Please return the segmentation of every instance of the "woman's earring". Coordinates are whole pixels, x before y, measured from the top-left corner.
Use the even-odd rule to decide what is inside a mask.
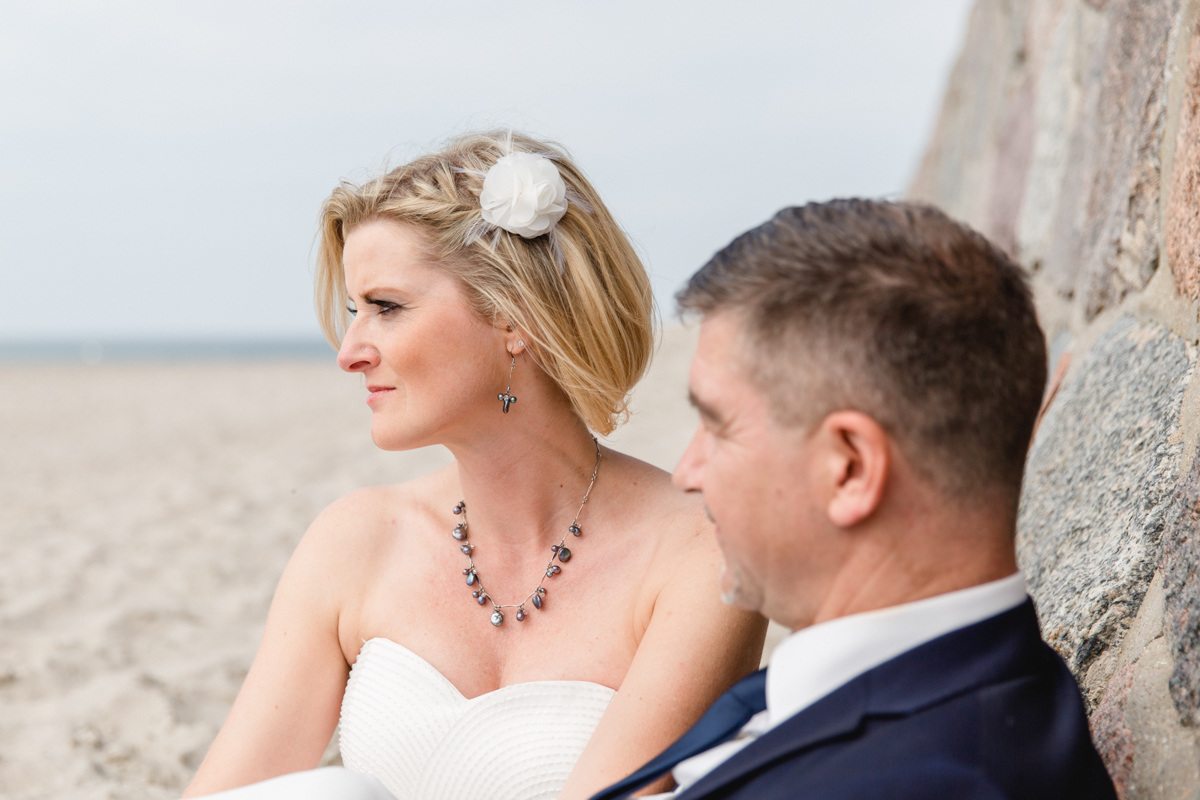
[[[498,395],[498,399],[502,401],[503,405],[503,413],[508,413],[510,404],[517,402],[517,397],[511,394],[511,384],[513,372],[515,368],[515,355],[512,355],[512,362],[510,366],[510,370],[508,382],[508,386],[505,392]]]

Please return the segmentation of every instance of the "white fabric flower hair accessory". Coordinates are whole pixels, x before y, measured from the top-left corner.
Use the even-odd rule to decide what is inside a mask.
[[[479,198],[483,220],[492,225],[527,239],[537,238],[550,231],[567,212],[567,188],[555,164],[543,155],[525,152],[511,152],[500,159],[487,171]]]

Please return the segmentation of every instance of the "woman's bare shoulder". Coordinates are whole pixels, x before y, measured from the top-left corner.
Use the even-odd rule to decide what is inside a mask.
[[[721,601],[720,580],[724,562],[701,496],[675,487],[668,473],[630,458],[622,467],[628,480],[623,483],[638,498],[631,514],[630,543],[642,544],[645,571],[640,577],[633,621],[640,681],[647,675],[676,680],[693,670],[695,686],[687,693],[696,716],[733,682],[758,666],[767,622],[761,616],[727,605]]]
[[[449,492],[453,475],[453,467],[447,467],[404,483],[359,488],[346,494],[326,507],[315,519],[306,533],[301,545],[312,550],[317,557],[325,556],[370,558],[378,554],[379,549],[403,539],[405,531],[411,529],[416,522],[434,512],[433,500]]]
[[[620,501],[632,518],[637,520],[637,527],[661,544],[670,546],[700,538],[712,542],[712,525],[707,516],[702,499],[699,495],[685,492],[674,485],[670,473],[644,461],[614,451],[609,455],[623,478]]]
[[[711,575],[714,583],[721,570],[722,558],[701,496],[683,491],[672,483],[671,474],[650,464],[620,453],[611,453],[611,463],[621,478],[617,500],[622,516],[621,525],[632,547],[643,548],[645,571],[641,584],[639,618],[647,622],[662,592],[674,583],[695,581],[698,576]]]

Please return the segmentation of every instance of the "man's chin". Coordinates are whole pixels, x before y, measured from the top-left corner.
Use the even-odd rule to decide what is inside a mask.
[[[740,570],[733,566],[727,561],[721,575],[720,583],[721,587],[721,599],[725,604],[753,612],[759,612],[762,604],[762,595],[757,586],[745,579]]]

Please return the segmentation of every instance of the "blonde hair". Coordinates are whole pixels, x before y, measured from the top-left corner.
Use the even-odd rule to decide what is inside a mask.
[[[493,132],[467,135],[453,140],[442,152],[426,155],[359,186],[342,181],[322,206],[315,280],[315,305],[324,335],[337,347],[349,324],[342,254],[349,230],[366,220],[387,219],[420,230],[430,261],[459,278],[474,309],[483,319],[510,324],[525,333],[532,357],[566,394],[579,417],[594,431],[607,435],[628,415],[627,395],[644,373],[653,351],[656,320],[650,280],[631,244],[585,177],[560,148],[520,134]],[[502,231],[477,237],[483,174],[512,147],[513,151],[537,152],[552,158],[572,197],[586,202],[571,202],[554,235],[528,239]]]

